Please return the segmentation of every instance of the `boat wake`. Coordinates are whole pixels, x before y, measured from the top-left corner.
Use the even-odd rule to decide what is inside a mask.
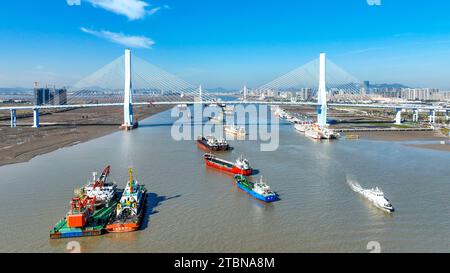
[[[360,184],[356,181],[348,177],[347,178],[347,182],[351,189],[354,191],[359,193],[364,190]]]

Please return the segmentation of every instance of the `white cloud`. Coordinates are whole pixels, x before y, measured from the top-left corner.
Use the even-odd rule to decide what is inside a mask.
[[[144,1],[138,0],[86,0],[89,2],[95,7],[99,7],[117,14],[123,15],[127,17],[131,20],[141,19],[141,18],[145,17],[146,13],[146,8],[150,5]]]
[[[81,31],[109,41],[129,47],[134,48],[150,48],[154,44],[153,40],[144,36],[129,36],[122,33],[117,33],[109,31],[101,30],[103,31],[97,31],[82,27]]]
[[[146,9],[151,6],[147,2],[140,0],[82,0],[90,3],[97,8],[101,8],[120,15],[126,16],[130,20],[135,20],[144,18],[147,15],[152,15],[162,9],[168,9],[169,7],[168,5],[164,5],[160,7],[155,7],[149,10]],[[81,0],[66,0],[67,4],[71,6],[76,5],[81,5]]]
[[[160,7],[156,7],[150,10],[149,11],[148,13],[151,15],[155,14],[157,12],[162,8]]]

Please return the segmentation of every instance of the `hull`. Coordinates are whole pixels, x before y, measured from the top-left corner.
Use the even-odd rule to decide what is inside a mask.
[[[117,233],[132,232],[138,230],[140,227],[140,222],[138,223],[127,223],[115,224],[111,224],[106,227],[106,231],[110,233]]]
[[[128,218],[124,221],[117,220],[117,221],[112,220],[107,226],[106,224],[106,231],[110,233],[117,233],[132,232],[137,230],[140,229],[140,228],[145,210],[146,201],[147,193],[145,192],[143,196],[142,204],[142,208],[139,213],[139,214],[134,217],[130,218]]]
[[[105,227],[109,220],[114,210],[115,205],[110,207],[105,207],[101,209],[97,210],[88,218],[86,223],[81,227],[70,227],[68,224],[68,219],[65,217],[58,222],[55,226],[50,232],[49,237],[52,239],[69,238],[91,236],[95,236],[102,235],[105,231]],[[115,204],[118,202],[113,202]]]
[[[251,196],[257,199],[265,202],[268,203],[275,201],[277,200],[276,196],[266,196],[266,197],[257,193],[252,190],[251,190],[244,186],[240,183],[236,182],[236,184],[238,187],[239,188]]]
[[[319,132],[311,131],[307,131],[306,130],[305,135],[313,139],[317,140],[321,140],[322,138],[321,134],[317,133]]]
[[[207,159],[205,159],[205,164],[208,166],[224,172],[227,172],[233,174],[241,174],[247,176],[251,175],[253,173],[253,169],[240,169],[233,165],[229,166],[228,164],[222,163],[223,164],[219,163],[213,162]]]

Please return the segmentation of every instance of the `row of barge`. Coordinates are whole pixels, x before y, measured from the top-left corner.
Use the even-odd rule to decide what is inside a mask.
[[[50,232],[50,238],[53,239],[103,235],[104,233],[125,232],[131,232],[139,229],[141,225],[144,213],[147,196],[147,191],[146,187],[133,178],[132,168],[129,169],[129,178],[124,189],[119,189],[116,183],[108,181],[111,166],[107,166],[98,178],[96,173],[93,174],[93,179],[87,185],[75,190],[70,202],[70,209],[64,218],[59,220]]]

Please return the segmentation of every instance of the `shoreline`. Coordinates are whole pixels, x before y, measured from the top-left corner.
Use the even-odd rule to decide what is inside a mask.
[[[450,152],[450,138],[443,136],[440,132],[434,131],[410,131],[412,132],[404,131],[396,131],[392,132],[386,131],[379,131],[375,132],[356,132],[350,134],[358,135],[360,139],[375,141],[400,142],[419,141],[434,141],[436,142],[445,141],[446,144],[435,143],[417,144],[411,144],[403,143],[404,146],[415,148],[433,150],[445,152]]]
[[[114,132],[120,131],[121,120],[122,116],[121,109],[112,108],[110,109],[75,109],[64,112],[57,112],[41,117],[41,124],[52,123],[57,125],[44,125],[37,129],[29,126],[19,126],[15,128],[11,128],[5,124],[0,125],[0,167],[6,165],[27,162],[37,156],[49,153],[65,147],[69,147],[108,135]],[[142,120],[164,111],[170,109],[170,106],[155,106],[151,107],[135,107],[135,115],[138,121]],[[18,119],[18,125],[32,123],[30,118]]]

